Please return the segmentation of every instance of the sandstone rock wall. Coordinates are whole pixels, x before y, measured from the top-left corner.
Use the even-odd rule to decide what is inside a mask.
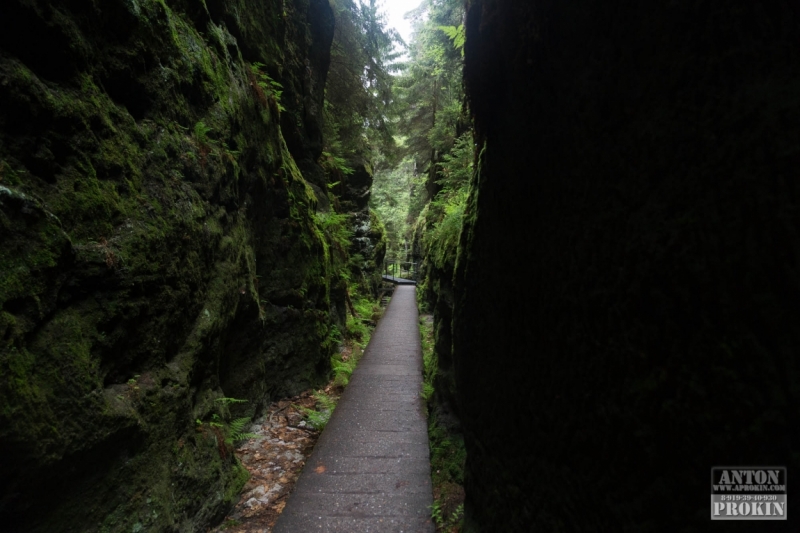
[[[0,523],[14,531],[199,531],[224,513],[246,477],[224,442],[225,429],[210,422],[253,413],[264,400],[318,383],[328,369],[330,327],[344,315],[344,295],[330,289],[342,282],[331,269],[327,242],[315,222],[315,207],[327,194],[324,172],[315,164],[321,150],[320,116],[334,20],[328,3],[321,0],[107,0],[11,0],[0,5],[0,404]],[[251,400],[237,410],[225,397]]]
[[[800,64],[797,60],[798,6],[791,2],[589,2],[471,0],[468,13],[465,75],[480,142],[480,169],[470,200],[455,284],[454,362],[468,450],[467,509],[469,531],[552,531],[680,532],[709,531],[709,469],[715,465],[786,465],[796,473],[798,460],[800,309],[798,203],[800,196]],[[757,531],[751,523],[727,522],[725,531]],[[791,519],[768,529],[790,531]]]

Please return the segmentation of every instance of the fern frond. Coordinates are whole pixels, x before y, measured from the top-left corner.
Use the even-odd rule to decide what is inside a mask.
[[[423,401],[428,402],[433,395],[434,391],[434,387],[430,383],[424,382],[423,385],[421,394]]]
[[[317,410],[298,406],[300,410],[304,414],[309,425],[317,430],[322,431],[328,422],[336,405],[336,401],[321,391],[313,393],[313,396],[317,402]]]
[[[230,429],[231,433],[240,433],[244,428],[250,421],[250,417],[239,418],[235,419],[230,422]]]
[[[321,408],[321,410],[330,411],[332,412],[336,405],[336,401],[334,399],[322,392],[316,392],[312,395],[317,401],[318,404]]]
[[[454,47],[458,50],[460,50],[463,57],[466,38],[465,26],[462,24],[458,26],[438,26],[439,30],[444,32],[453,42]]]
[[[238,433],[234,434],[230,434],[228,438],[225,439],[225,442],[228,444],[234,445],[235,443],[252,438],[258,438],[259,435],[252,433]]]
[[[322,431],[331,417],[331,411],[317,411],[307,408],[301,408],[301,410],[305,416],[308,424],[318,431]]]
[[[243,429],[250,423],[251,419],[250,417],[243,417],[232,420],[227,427],[227,437],[225,441],[226,443],[231,444],[247,439],[260,437],[257,434],[248,432],[243,432]]]

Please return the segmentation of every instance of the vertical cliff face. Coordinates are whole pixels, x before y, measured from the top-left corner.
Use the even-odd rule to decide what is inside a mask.
[[[468,12],[465,76],[482,148],[456,273],[455,364],[468,448],[467,514],[472,531],[707,531],[709,469],[715,465],[798,465],[796,432],[800,379],[798,361],[800,310],[798,213],[800,146],[800,64],[797,60],[798,8],[791,2],[543,2],[472,0]]]
[[[227,1],[135,0],[10,0],[0,8],[0,382],[0,521],[13,531],[198,531],[224,512],[247,475],[234,460],[225,439],[231,398],[249,399],[248,412],[273,394],[293,392],[318,382],[328,368],[329,327],[344,314],[343,295],[329,289],[341,282],[331,268],[327,242],[315,221],[316,202],[327,202],[324,172],[315,164],[321,149],[320,119],[333,25],[331,9],[324,0]]]
[[[348,164],[352,171],[348,174],[336,171],[334,179],[338,182],[334,189],[340,202],[339,209],[350,214],[350,225],[353,234],[352,243],[349,250],[351,274],[364,294],[377,294],[377,290],[382,280],[383,262],[386,251],[386,244],[383,225],[376,213],[369,208],[373,179],[373,172],[368,162],[354,157]]]

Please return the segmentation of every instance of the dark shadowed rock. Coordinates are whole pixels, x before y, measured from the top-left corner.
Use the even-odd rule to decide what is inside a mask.
[[[798,468],[800,307],[798,199],[800,195],[800,63],[797,59],[798,9],[794,2],[546,2],[472,0],[468,10],[465,75],[481,148],[480,167],[468,206],[455,282],[454,361],[467,449],[467,531],[543,531],[694,532],[715,530],[709,522],[710,468],[715,465],[788,465],[791,473]],[[719,531],[791,531],[791,520],[776,524],[728,522]]]

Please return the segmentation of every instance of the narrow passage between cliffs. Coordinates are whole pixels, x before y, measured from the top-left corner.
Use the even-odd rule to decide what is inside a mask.
[[[433,532],[434,528],[429,509],[433,503],[425,406],[421,397],[422,375],[422,358],[414,286],[398,286],[384,316],[379,323],[362,359],[308,461],[287,504],[274,529],[274,533],[380,531]]]

